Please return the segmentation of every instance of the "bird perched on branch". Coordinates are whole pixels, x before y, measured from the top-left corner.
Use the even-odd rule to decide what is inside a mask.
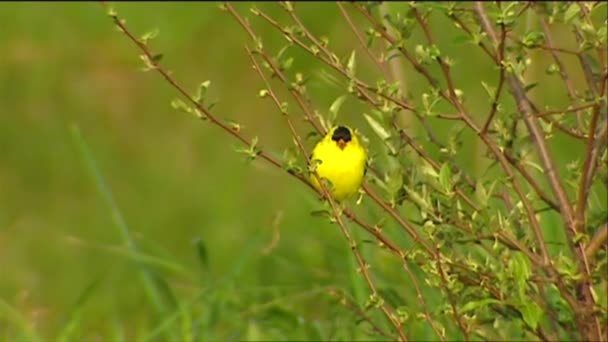
[[[318,177],[329,181],[327,189],[337,201],[341,201],[356,194],[362,182],[366,169],[367,154],[365,149],[360,143],[354,131],[349,126],[334,126],[327,134],[315,147],[312,153],[311,159],[311,163],[316,165],[315,172]],[[319,191],[322,191],[317,178],[312,172],[310,177],[312,185]]]

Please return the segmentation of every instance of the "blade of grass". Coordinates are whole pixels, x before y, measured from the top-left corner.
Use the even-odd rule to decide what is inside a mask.
[[[2,298],[0,296],[0,319],[5,320],[12,321],[15,325],[19,327],[24,337],[24,341],[28,341],[35,342],[41,341],[41,339],[34,330],[31,326],[29,322],[23,317],[21,313],[14,308]]]
[[[95,291],[103,278],[103,274],[95,279],[86,287],[78,297],[72,309],[68,315],[68,319],[63,330],[59,334],[57,340],[59,342],[66,342],[79,339],[78,337],[74,337],[76,330],[80,325],[82,316],[82,309],[85,304],[91,296]]]
[[[103,176],[91,151],[84,139],[78,126],[73,123],[71,130],[72,139],[78,150],[85,166],[110,214],[113,224],[120,236],[122,241],[125,245],[132,255],[139,255],[137,247],[130,234],[130,230],[123,215],[114,199],[113,195]],[[133,261],[139,270],[139,275],[145,292],[153,306],[159,316],[163,316],[172,310],[167,305],[167,299],[171,300],[172,295],[167,286],[160,283],[161,278],[155,275],[150,268],[140,261]]]
[[[140,263],[149,267],[156,267],[156,269],[163,269],[190,280],[195,280],[195,277],[192,272],[182,265],[174,261],[164,258],[139,251],[134,251],[123,246],[99,244],[84,240],[79,239],[78,244],[94,250],[120,257],[130,260],[140,262]]]
[[[190,301],[179,305],[179,308],[170,314],[165,316],[163,321],[159,324],[151,331],[145,336],[140,340],[143,342],[152,341],[160,336],[164,332],[182,316],[186,315],[187,313],[193,306],[206,298],[204,295],[208,292],[207,289],[204,289]],[[181,333],[186,337],[186,332],[184,331]]]

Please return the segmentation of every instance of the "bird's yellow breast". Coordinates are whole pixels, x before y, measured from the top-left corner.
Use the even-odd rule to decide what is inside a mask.
[[[312,155],[311,161],[318,160],[316,170],[319,177],[326,179],[331,183],[331,191],[334,198],[340,201],[357,193],[363,179],[364,175],[366,160],[366,153],[362,146],[355,142],[349,142],[342,151],[333,140],[322,140],[315,148]],[[311,175],[312,184],[320,191],[319,183],[314,175]]]

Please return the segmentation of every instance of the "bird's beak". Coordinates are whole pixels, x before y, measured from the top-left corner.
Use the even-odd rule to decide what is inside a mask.
[[[346,147],[347,143],[345,140],[339,139],[337,142],[338,147],[342,150]]]

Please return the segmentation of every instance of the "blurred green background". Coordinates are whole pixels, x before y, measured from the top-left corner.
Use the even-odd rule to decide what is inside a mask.
[[[233,152],[238,145],[218,129],[169,107],[177,93],[154,72],[143,73],[136,48],[116,29],[100,4],[91,3],[3,3],[0,7],[0,237],[0,335],[9,339],[34,333],[46,339],[62,336],[93,340],[145,338],[172,315],[156,316],[157,309],[147,298],[135,260],[145,261],[167,284],[172,294],[209,340],[268,339],[356,338],[362,331],[349,325],[356,319],[340,305],[334,305],[324,291],[329,286],[356,293],[350,250],[336,227],[309,213],[320,206],[312,192],[294,179],[262,162],[247,163],[244,156]],[[153,49],[165,53],[164,63],[183,86],[193,91],[201,81],[212,80],[210,97],[220,99],[213,112],[223,118],[240,122],[249,136],[259,135],[262,147],[277,155],[292,142],[283,120],[270,101],[256,98],[262,85],[245,52],[246,35],[231,17],[212,3],[153,2],[144,4],[120,3],[114,6],[133,32],[139,35],[158,27],[160,34],[152,43]],[[329,36],[333,49],[346,56],[357,43],[334,3],[299,4],[301,17],[316,33]],[[77,126],[110,190],[140,252],[136,256],[127,248],[83,158],[72,129]],[[473,111],[489,108],[478,80],[483,77],[494,83],[496,72],[489,64],[459,63],[454,75],[463,85]],[[344,91],[318,77],[309,86],[315,105],[323,111]],[[368,134],[356,101],[348,100],[339,117]],[[255,26],[273,52],[284,42],[270,26]],[[294,68],[317,77],[322,65],[309,58],[296,58]],[[440,20],[435,28],[441,41],[452,41],[455,31]],[[425,88],[410,87],[423,79],[409,72],[410,92],[417,97]],[[284,17],[282,10],[271,3],[257,4],[275,16]],[[372,64],[360,57],[362,75],[374,75]],[[233,5],[249,18],[249,2]],[[406,277],[395,271],[386,279],[404,282]],[[463,161],[475,161],[475,153],[462,153]],[[546,101],[553,105],[564,105],[565,97]],[[461,49],[453,52],[456,59],[471,51]],[[476,144],[468,144],[462,149],[476,151]],[[304,136],[310,130],[298,120]],[[265,318],[273,315],[272,324],[264,326]],[[468,59],[483,58],[480,51]],[[448,127],[436,126],[439,131],[449,132]],[[475,172],[475,163],[465,163]],[[294,56],[305,56],[294,49]]]
[[[345,284],[350,255],[336,228],[309,214],[317,198],[294,179],[262,163],[247,163],[244,156],[233,152],[238,145],[216,128],[169,107],[177,94],[154,73],[143,73],[136,48],[117,31],[99,2],[82,3],[3,3],[0,8],[0,116],[0,337],[15,337],[30,329],[49,339],[62,333],[75,307],[82,307],[82,319],[78,324],[84,338],[105,338],[117,334],[132,338],[150,333],[153,307],[146,298],[134,261],[112,221],[112,214],[99,194],[69,127],[77,124],[142,254],[176,266],[169,267],[154,263],[154,269],[167,281],[179,302],[204,305],[211,281],[219,283],[219,306],[234,307],[229,315],[221,316],[230,309],[217,309],[216,323],[207,331],[214,340],[237,336],[249,319],[260,318],[255,308],[280,297],[294,306],[285,310],[312,322],[332,316],[331,308],[317,302],[328,302],[319,287]],[[277,150],[290,143],[289,135],[271,103],[256,98],[261,84],[244,52],[245,36],[236,23],[213,3],[116,3],[115,7],[137,35],[158,27],[160,34],[151,45],[166,54],[164,62],[182,84],[194,90],[199,82],[212,79],[210,97],[219,99],[217,115],[241,122],[248,135],[260,134],[262,146]],[[310,5],[304,12],[324,23],[322,29],[339,30],[336,5]],[[195,243],[200,239],[206,248],[208,266],[201,264]],[[246,15],[248,3],[234,5]],[[276,6],[261,4],[280,14]]]

